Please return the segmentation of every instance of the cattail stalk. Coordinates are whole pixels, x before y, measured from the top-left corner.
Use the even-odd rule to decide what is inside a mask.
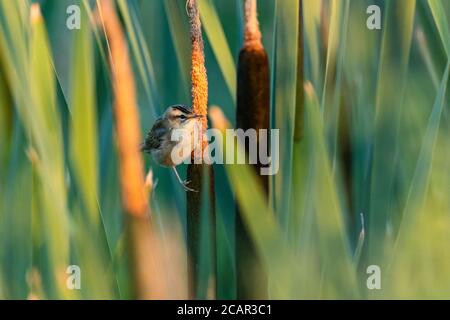
[[[261,34],[257,17],[257,9],[256,0],[245,0],[245,20],[244,43],[239,55],[237,79],[237,111],[236,116],[237,128],[246,129],[270,129],[270,81],[268,57],[261,41]],[[267,272],[261,258],[258,253],[238,207],[237,206],[236,221],[236,253],[237,275],[237,299],[268,299],[268,292]],[[260,175],[259,170],[261,166],[258,162],[254,167],[258,175],[259,182],[268,196],[268,177]],[[248,144],[244,147],[248,151]]]
[[[290,197],[291,205],[291,212],[289,224],[292,231],[290,239],[293,243],[297,243],[297,237],[301,223],[303,208],[305,201],[304,192],[301,192],[305,186],[304,172],[301,165],[304,155],[304,145],[303,141],[305,122],[305,98],[304,75],[304,69],[303,14],[303,1],[300,0],[298,13],[297,46],[297,59],[296,82],[295,111],[295,117],[293,137],[293,147],[291,173],[291,193]]]
[[[144,299],[159,298],[157,288],[161,287],[160,278],[156,271],[158,262],[154,254],[156,248],[154,244],[148,202],[148,189],[145,185],[144,176],[144,167],[138,147],[141,139],[136,99],[134,79],[130,62],[127,44],[120,22],[116,13],[114,3],[110,0],[100,0],[99,5],[99,14],[105,29],[110,48],[110,59],[114,96],[114,110],[115,126],[119,159],[119,167],[122,205],[124,210],[130,250],[130,265],[133,276],[134,289],[133,298]]]
[[[212,248],[211,257],[213,274],[212,274],[210,292],[215,292],[217,288],[216,283],[216,231],[214,176],[213,166],[206,164],[196,164],[199,154],[195,150],[193,157],[194,162],[188,166],[187,179],[190,183],[189,186],[198,192],[187,192],[187,222],[188,252],[189,262],[188,266],[189,282],[189,298],[194,299],[198,298],[202,295],[198,290],[198,283],[200,256],[200,227],[202,207],[202,203],[205,193],[209,200],[209,228],[210,232],[209,236],[210,246]],[[188,0],[187,4],[187,8],[190,25],[190,33],[192,49],[191,58],[192,106],[195,113],[203,116],[201,120],[201,130],[199,151],[203,152],[207,147],[207,142],[204,135],[207,125],[208,93],[208,83],[205,65],[204,47],[202,35],[200,17],[196,0]],[[204,184],[204,178],[208,183]]]
[[[298,35],[297,46],[297,73],[296,96],[295,118],[294,137],[294,142],[299,142],[303,138],[304,128],[304,115],[305,111],[304,100],[304,52],[303,19],[303,0],[300,0],[299,7]]]

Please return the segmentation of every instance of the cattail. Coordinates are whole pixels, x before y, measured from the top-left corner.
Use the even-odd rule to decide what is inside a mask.
[[[189,282],[189,298],[194,299],[199,297],[198,286],[198,277],[200,257],[200,216],[202,209],[202,200],[205,199],[204,194],[207,193],[206,199],[209,199],[210,245],[212,249],[211,256],[213,275],[210,291],[216,291],[216,263],[215,250],[216,246],[215,225],[215,204],[214,173],[212,165],[193,163],[188,166],[187,174],[187,178],[190,182],[189,186],[198,192],[187,192],[187,225],[189,268],[188,266]],[[197,114],[202,115],[202,129],[200,149],[202,153],[207,147],[207,142],[204,138],[204,133],[207,127],[208,85],[205,63],[203,38],[202,37],[200,17],[197,4],[195,0],[188,0],[187,7],[190,25],[190,33],[192,49],[191,64],[191,78],[192,86],[191,90],[193,111]],[[209,183],[205,189],[203,182],[204,178]],[[197,151],[194,151],[194,158],[198,157]]]
[[[192,47],[191,70],[191,79],[192,85],[191,90],[193,111],[197,114],[202,115],[202,129],[207,130],[207,121],[206,117],[207,115],[208,93],[208,82],[205,64],[204,49],[204,45],[202,35],[200,18],[197,4],[195,0],[188,0],[187,6],[190,26],[190,34]],[[203,143],[202,148],[206,147]]]
[[[136,102],[135,87],[126,40],[112,0],[100,0],[99,5],[99,14],[105,28],[110,48],[110,60],[114,93],[114,107],[115,125],[119,157],[120,180],[122,203],[126,217],[127,230],[130,249],[131,270],[133,274],[134,290],[134,298],[143,299],[162,298],[159,290],[162,286],[158,265],[157,248],[152,230],[148,200],[148,188],[145,183],[142,159],[138,148],[141,138],[139,129],[138,110]]]
[[[256,0],[245,0],[245,20],[244,43],[239,55],[237,80],[237,109],[236,118],[237,128],[246,130],[251,129],[270,129],[270,82],[268,58],[261,41],[261,34],[257,17],[257,11]],[[258,253],[242,217],[239,208],[237,208],[236,221],[236,252],[237,274],[237,299],[268,299],[268,287],[266,271],[261,258]],[[254,166],[264,191],[268,195],[268,177],[259,175],[260,163]],[[249,150],[246,144],[245,149]]]
[[[268,58],[261,41],[261,34],[257,17],[256,0],[247,0],[245,3],[245,22],[244,43],[239,55],[237,80],[237,114],[236,112],[237,127],[245,130],[251,128],[256,130],[263,129],[269,129],[270,125],[270,82]],[[260,180],[267,194],[268,191],[268,181],[267,176],[260,176]],[[259,170],[259,163],[255,168]]]

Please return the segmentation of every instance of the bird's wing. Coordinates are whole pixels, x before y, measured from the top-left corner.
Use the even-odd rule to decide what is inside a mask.
[[[157,149],[161,146],[161,142],[162,138],[167,130],[167,129],[163,124],[163,120],[158,118],[150,131],[147,135],[143,144],[142,149],[144,151],[150,151],[153,149]]]

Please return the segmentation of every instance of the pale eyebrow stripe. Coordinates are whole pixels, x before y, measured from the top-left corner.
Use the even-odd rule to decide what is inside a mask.
[[[187,108],[187,107],[180,105],[176,105],[172,107],[176,108],[174,109],[181,110],[179,111],[186,113],[190,113],[188,114],[192,113],[192,110]]]

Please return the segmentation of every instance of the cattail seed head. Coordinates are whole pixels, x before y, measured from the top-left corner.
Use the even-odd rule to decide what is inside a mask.
[[[201,121],[203,130],[207,130],[207,121],[208,89],[208,83],[206,70],[205,66],[204,47],[202,35],[200,17],[197,4],[195,0],[188,0],[187,7],[190,25],[190,33],[192,48],[192,55],[191,78],[192,86],[191,90],[193,111],[197,114],[202,115]],[[203,144],[205,147],[205,142]]]

